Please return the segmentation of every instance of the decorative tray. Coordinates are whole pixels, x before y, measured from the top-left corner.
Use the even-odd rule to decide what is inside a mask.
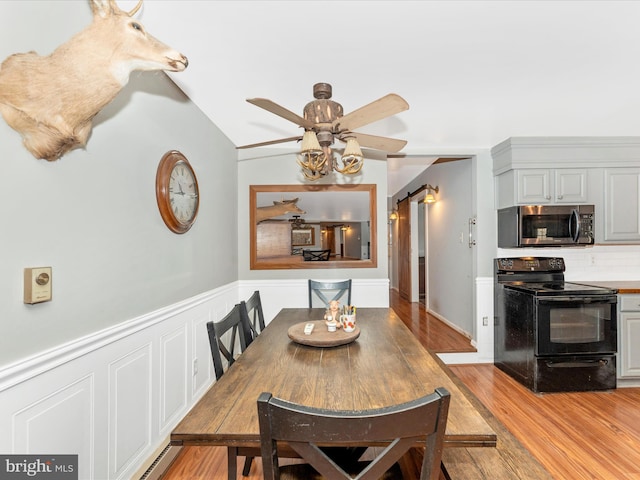
[[[347,333],[342,329],[338,329],[334,332],[328,332],[325,320],[304,322],[293,325],[288,330],[288,335],[290,339],[297,343],[310,346],[321,347],[330,347],[348,344],[352,342],[358,338],[360,334],[360,330],[357,325],[354,331]],[[310,335],[304,335],[304,329],[308,322],[314,324],[314,329]]]

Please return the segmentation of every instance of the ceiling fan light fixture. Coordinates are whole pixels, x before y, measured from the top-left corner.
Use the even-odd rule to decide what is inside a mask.
[[[301,153],[307,153],[322,152],[320,144],[316,135],[314,131],[309,130],[304,132],[301,148]]]
[[[302,171],[306,179],[311,180],[316,180],[323,176],[322,170],[327,161],[327,156],[321,147],[315,132],[311,131],[305,131],[302,141],[302,145],[300,153],[297,156],[297,163],[302,167]]]
[[[355,129],[409,109],[408,103],[399,95],[390,93],[345,115],[343,108],[340,104],[332,100],[332,86],[327,83],[316,83],[313,88],[314,100],[306,104],[301,116],[268,99],[262,98],[251,98],[246,101],[304,128],[301,150],[297,156],[297,162],[302,168],[302,172],[306,180],[317,180],[334,172],[350,175],[359,173],[363,167],[364,158],[360,146],[388,152],[398,152],[406,145],[406,141],[374,135],[355,133]],[[252,148],[299,140],[299,136],[241,146],[235,148]],[[340,162],[331,149],[336,138],[347,143],[345,153],[340,157],[342,168],[338,167]]]
[[[360,147],[355,137],[349,137],[346,142],[346,146],[343,154],[341,160],[343,164],[343,169],[335,168],[339,173],[351,175],[358,173],[362,169],[364,162],[364,157]]]

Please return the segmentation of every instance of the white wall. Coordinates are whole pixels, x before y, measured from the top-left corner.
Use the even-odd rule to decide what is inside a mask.
[[[164,446],[171,431],[215,380],[206,330],[206,322],[219,320],[237,301],[237,285],[232,284],[144,315],[84,338],[73,340],[62,346],[0,371],[0,452],[7,454],[78,454],[79,479],[135,479],[134,473],[147,467],[159,447]]]
[[[93,131],[86,148],[73,151],[54,163],[36,159],[22,147],[20,136],[0,118],[0,153],[3,169],[0,205],[3,221],[0,256],[0,451],[7,453],[79,453],[79,478],[129,478],[167,437],[172,428],[211,383],[210,356],[204,323],[221,318],[238,299],[237,240],[237,158],[234,146],[163,73],[133,74],[128,86],[95,118]],[[34,50],[46,55],[92,20],[87,1],[0,1],[0,60],[14,53]],[[202,204],[194,227],[182,236],[171,233],[160,218],[155,196],[155,176],[160,157],[173,148],[184,153],[194,167],[199,183]],[[23,304],[23,268],[40,266],[53,267],[53,301],[34,305]],[[195,373],[194,360],[201,366]],[[163,32],[151,32],[161,39]]]
[[[0,366],[71,340],[96,332],[145,313],[237,280],[237,223],[236,198],[236,153],[232,144],[163,73],[134,74],[128,86],[95,119],[93,132],[86,148],[73,151],[54,163],[36,159],[22,147],[20,136],[0,118],[0,155],[3,167],[0,207],[3,217],[0,281],[0,317],[3,329],[0,339]],[[0,58],[33,49],[45,55],[91,21],[89,2],[67,1],[53,2],[0,2]],[[162,155],[172,148],[182,151],[191,162],[198,177],[202,204],[195,226],[184,235],[172,234],[159,216],[155,195],[155,173]],[[53,301],[29,306],[23,303],[23,268],[50,265],[53,269]],[[220,225],[232,226],[221,230]]]

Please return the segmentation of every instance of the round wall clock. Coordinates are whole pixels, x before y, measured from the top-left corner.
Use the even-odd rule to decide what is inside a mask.
[[[156,195],[158,207],[163,220],[169,229],[174,232],[180,234],[184,233],[190,229],[196,218],[199,206],[199,193],[197,179],[193,169],[184,155],[177,151],[169,151],[162,158],[159,164],[156,177]]]

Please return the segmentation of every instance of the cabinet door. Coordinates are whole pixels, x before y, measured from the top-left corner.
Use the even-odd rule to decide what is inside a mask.
[[[533,204],[547,204],[551,202],[550,187],[550,171],[543,169],[522,169],[516,170],[517,192],[517,203],[526,205]]]
[[[620,317],[618,351],[618,375],[620,378],[629,377],[640,377],[640,312],[621,312],[619,316]]]
[[[556,169],[554,177],[554,189],[555,195],[554,202],[559,203],[579,204],[587,202],[587,169]]]
[[[640,241],[640,168],[617,168],[613,169],[605,169],[604,175],[605,181],[605,230],[604,241],[623,241],[636,243]]]

